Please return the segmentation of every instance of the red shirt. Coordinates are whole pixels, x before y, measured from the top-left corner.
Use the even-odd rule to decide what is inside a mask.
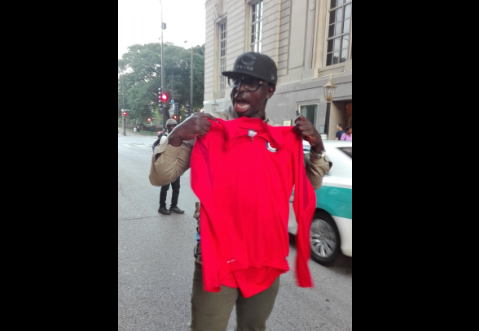
[[[276,127],[265,124],[262,120],[243,117],[234,120],[213,122],[210,131],[202,138],[198,137],[192,151],[191,162],[191,181],[192,189],[201,201],[200,220],[201,246],[203,269],[204,291],[219,292],[222,285],[239,288],[244,296],[248,297],[268,288],[279,275],[288,271],[289,237],[288,230],[289,202],[292,191],[295,185],[293,206],[298,224],[296,239],[297,252],[295,273],[298,285],[302,287],[313,287],[308,264],[310,253],[310,226],[316,206],[315,192],[306,175],[303,159],[302,138],[290,127]],[[251,129],[255,134],[248,135]]]

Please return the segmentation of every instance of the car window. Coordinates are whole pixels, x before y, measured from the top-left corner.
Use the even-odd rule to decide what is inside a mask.
[[[330,159],[332,161],[333,165],[329,171],[324,176],[331,176],[343,178],[351,178],[352,174],[351,172],[352,154],[352,146],[346,146],[337,146],[328,148],[326,154]]]
[[[343,147],[337,148],[340,150],[350,157],[352,160],[352,146],[350,147]]]

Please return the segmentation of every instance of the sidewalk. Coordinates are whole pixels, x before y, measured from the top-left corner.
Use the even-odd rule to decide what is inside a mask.
[[[136,133],[131,129],[128,128],[125,130],[126,136],[131,137],[142,137],[146,138],[148,137],[155,138],[156,140],[158,131],[149,131],[143,130],[139,132],[141,133]],[[124,136],[123,133],[123,128],[119,127],[118,130],[118,136]]]

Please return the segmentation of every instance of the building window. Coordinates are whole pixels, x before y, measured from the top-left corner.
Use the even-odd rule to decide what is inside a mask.
[[[219,60],[220,58],[219,65],[220,65],[219,72],[219,80],[220,90],[225,90],[226,86],[226,77],[221,74],[222,72],[226,71],[226,40],[227,36],[226,31],[226,23],[222,23],[221,25],[220,23],[220,49]]]
[[[252,10],[251,23],[251,51],[261,53],[262,28],[263,10],[263,0],[262,0],[252,5],[251,6]]]
[[[329,18],[329,25],[327,51],[327,60],[326,65],[331,65],[345,62],[348,58],[350,43],[351,20],[352,10],[352,0],[331,0],[331,4]]]
[[[318,106],[317,104],[313,104],[311,105],[302,105],[298,108],[300,108],[300,115],[304,116],[305,117],[315,126],[317,113]],[[318,132],[320,133],[324,133],[324,125],[323,127],[323,132]]]

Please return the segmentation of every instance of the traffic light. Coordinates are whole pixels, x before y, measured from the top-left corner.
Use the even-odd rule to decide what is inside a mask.
[[[147,117],[151,117],[152,115],[152,110],[151,109],[147,109]]]
[[[127,117],[125,116],[127,116],[127,112],[125,111],[123,111],[123,116]]]
[[[167,103],[169,99],[169,95],[166,93],[161,93],[160,98],[163,104],[166,104]]]
[[[172,118],[175,120],[179,119],[178,118],[178,115],[174,114]]]
[[[151,118],[149,116],[147,119],[148,122],[151,122]]]
[[[158,98],[159,104],[161,107],[162,103],[162,97],[161,99],[162,95],[162,88],[160,88],[162,87],[158,88]]]
[[[185,107],[186,111],[186,115],[189,117],[191,114],[190,109],[190,105],[188,104],[187,103]]]

